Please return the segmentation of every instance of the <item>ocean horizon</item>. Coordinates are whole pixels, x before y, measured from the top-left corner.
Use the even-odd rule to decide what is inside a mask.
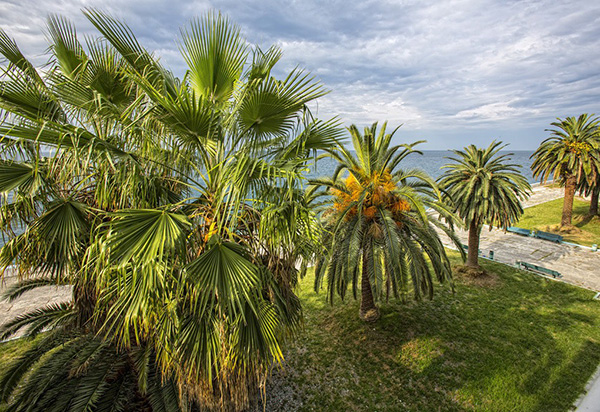
[[[444,171],[443,166],[451,162],[447,157],[453,157],[453,152],[450,150],[421,150],[422,154],[414,153],[407,156],[401,163],[399,167],[403,169],[421,169],[436,180]],[[533,173],[531,169],[531,165],[534,160],[530,158],[534,151],[532,150],[525,150],[519,151],[508,150],[499,152],[501,154],[507,154],[512,153],[509,163],[520,165],[520,171],[531,184],[537,182],[533,177]],[[332,175],[336,167],[336,163],[333,159],[327,158],[319,159],[307,175],[308,178],[327,177]]]

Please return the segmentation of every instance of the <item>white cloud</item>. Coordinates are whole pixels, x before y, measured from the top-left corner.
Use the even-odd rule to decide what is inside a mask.
[[[284,51],[281,72],[300,64],[318,75],[332,92],[318,103],[320,116],[339,115],[347,123],[368,124],[376,120],[403,123],[408,131],[443,137],[443,142],[460,144],[465,133],[478,133],[489,136],[507,135],[520,148],[534,148],[544,136],[544,129],[554,118],[586,112],[599,112],[600,90],[600,7],[587,0],[520,0],[376,1],[252,0],[241,2],[233,0],[159,1],[82,0],[67,2],[44,0],[21,0],[1,3],[0,24],[37,63],[43,63],[46,46],[42,29],[46,15],[51,12],[65,15],[74,21],[82,34],[95,33],[79,9],[86,7],[99,7],[127,21],[144,45],[153,51],[180,76],[185,69],[178,53],[176,39],[182,24],[211,7],[219,9],[238,23],[249,40],[264,47],[277,42]]]
[[[541,111],[537,109],[519,108],[511,106],[511,102],[499,102],[495,103],[487,104],[475,108],[461,111],[455,115],[456,118],[461,119],[490,121],[501,120],[510,120],[516,117],[532,117],[537,116]]]

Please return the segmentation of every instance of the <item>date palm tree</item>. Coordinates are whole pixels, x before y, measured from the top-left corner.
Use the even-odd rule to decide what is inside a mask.
[[[306,105],[327,92],[308,74],[297,68],[281,80],[271,73],[282,54],[275,46],[266,51],[248,46],[235,25],[219,14],[211,13],[190,23],[181,33],[181,51],[189,69],[178,79],[138,42],[127,25],[101,12],[87,9],[84,13],[102,36],[80,42],[74,27],[66,19],[51,17],[48,24],[51,56],[46,70],[39,72],[23,55],[15,42],[0,30],[0,53],[7,61],[0,84],[1,137],[0,190],[5,197],[0,207],[0,227],[7,243],[0,250],[0,264],[5,268],[15,263],[22,281],[6,295],[10,300],[33,288],[50,284],[73,285],[72,300],[38,309],[4,325],[0,331],[5,338],[24,328],[29,336],[49,328],[47,336],[5,371],[0,379],[0,401],[10,402],[10,410],[124,410],[134,406],[142,410],[245,409],[274,364],[282,360],[282,339],[299,328],[302,310],[293,289],[300,272],[313,255],[316,236],[313,213],[303,197],[302,173],[313,152],[333,146],[341,135],[335,120],[324,122],[313,118]]]
[[[591,171],[587,173],[585,179],[581,179],[577,187],[577,192],[585,196],[590,196],[590,205],[587,216],[588,218],[592,218],[598,214],[599,201],[600,195],[600,149],[597,149],[590,152],[591,167]],[[596,128],[596,139],[600,142],[600,128]]]
[[[324,228],[323,253],[317,260],[315,268],[315,289],[319,290],[326,280],[328,298],[332,303],[336,294],[344,299],[350,286],[355,300],[360,290],[360,318],[365,321],[376,321],[379,316],[378,301],[391,295],[405,299],[411,288],[417,301],[424,295],[433,297],[433,274],[441,282],[451,280],[451,267],[436,227],[456,240],[450,228],[428,214],[426,209],[430,207],[448,217],[452,217],[442,204],[434,181],[421,170],[401,170],[402,162],[408,155],[415,153],[414,147],[417,143],[392,146],[391,141],[395,131],[386,133],[386,123],[378,132],[376,123],[364,129],[363,135],[354,125],[348,128],[356,155],[340,144],[335,150],[330,149],[323,155],[339,162],[333,177],[311,180],[310,194],[316,198],[326,196],[322,214]],[[342,178],[344,172],[348,177]]]
[[[534,161],[532,167],[534,178],[540,178],[543,183],[550,177],[565,187],[565,192],[560,227],[570,228],[572,224],[573,201],[577,186],[587,179],[591,179],[594,164],[598,161],[597,154],[600,149],[600,140],[598,136],[598,119],[589,114],[582,114],[578,118],[568,117],[563,120],[559,119],[551,124],[554,128],[546,130],[552,133],[549,138],[543,141],[539,147],[533,154]]]
[[[483,226],[497,227],[505,229],[517,221],[523,212],[521,201],[528,197],[531,187],[519,170],[519,165],[509,163],[512,153],[504,154],[498,154],[504,147],[501,142],[493,142],[488,148],[484,149],[471,145],[463,149],[454,151],[455,157],[448,158],[453,162],[442,167],[447,170],[439,179],[439,184],[445,195],[445,200],[463,221],[468,231],[468,245],[467,266],[474,268],[479,268],[478,257],[480,234]]]
[[[590,204],[588,212],[586,217],[593,217],[598,215],[598,211],[600,192],[600,175],[595,166],[589,178],[583,180],[577,187],[576,192],[583,196],[590,196]]]
[[[599,168],[596,172],[596,177],[593,181],[593,186],[592,184],[588,192],[590,196],[590,207],[588,213],[589,216],[593,217],[599,214],[600,192],[600,175]]]

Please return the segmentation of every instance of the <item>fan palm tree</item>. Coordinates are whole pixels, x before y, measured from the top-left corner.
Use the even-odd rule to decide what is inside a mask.
[[[17,360],[0,382],[1,401],[9,401],[15,410],[47,410],[49,404],[70,405],[71,410],[87,410],[109,398],[116,401],[96,410],[122,410],[132,404],[163,411],[193,408],[235,410],[245,408],[274,363],[282,360],[283,337],[298,330],[302,309],[292,287],[314,251],[315,224],[302,190],[302,173],[315,151],[333,146],[341,135],[336,120],[324,122],[313,118],[306,105],[327,92],[309,74],[297,69],[281,80],[271,73],[281,55],[280,49],[249,48],[236,26],[217,13],[192,21],[181,33],[181,49],[189,70],[179,80],[140,45],[127,25],[101,12],[87,9],[85,14],[102,35],[81,43],[73,26],[66,19],[51,17],[48,24],[51,56],[47,69],[42,74],[25,58],[14,41],[0,30],[0,54],[8,61],[0,85],[1,124],[0,190],[5,197],[0,208],[0,227],[7,243],[0,251],[0,265],[16,265],[22,280],[19,292],[48,284],[73,284],[73,300],[23,315],[0,330],[5,338],[25,327],[30,336],[50,327],[49,341]],[[68,355],[78,360],[57,369]],[[57,389],[45,398],[44,388],[56,385]]]
[[[391,146],[391,140],[396,130],[386,134],[386,124],[378,132],[376,122],[361,134],[355,125],[348,128],[356,155],[342,145],[338,145],[334,150],[330,149],[323,155],[337,161],[338,165],[333,177],[311,180],[310,195],[315,197],[326,196],[322,216],[324,228],[323,253],[317,260],[315,268],[315,290],[320,289],[326,277],[329,301],[333,302],[336,293],[344,300],[349,286],[356,300],[360,284],[360,318],[366,321],[374,321],[380,316],[376,302],[391,295],[405,300],[411,286],[416,299],[420,299],[422,295],[433,297],[433,272],[440,282],[451,280],[451,269],[445,250],[436,231],[436,226],[454,238],[451,230],[439,221],[431,218],[425,210],[428,206],[451,218],[449,213],[439,201],[439,193],[434,181],[420,170],[404,170],[400,168],[404,159],[413,152],[416,144]],[[348,173],[345,179],[341,177],[344,172]]]
[[[600,140],[598,136],[598,119],[585,113],[576,118],[568,117],[563,120],[559,119],[551,124],[554,128],[546,130],[551,132],[551,136],[542,142],[538,149],[531,155],[534,160],[532,167],[534,178],[540,178],[543,183],[550,177],[565,187],[565,191],[561,221],[561,227],[570,228],[572,224],[573,201],[578,184],[591,177],[594,165],[598,161],[597,154],[600,149]]]
[[[504,147],[501,142],[493,142],[488,148],[484,149],[471,145],[461,150],[454,150],[455,157],[448,158],[453,162],[442,167],[448,170],[439,179],[440,188],[445,192],[445,200],[453,209],[463,221],[468,230],[468,245],[467,266],[474,268],[479,268],[478,257],[480,235],[483,225],[493,226],[505,229],[517,221],[523,212],[521,201],[526,198],[531,190],[531,186],[520,172],[519,165],[507,163],[510,159],[511,153],[498,155]]]

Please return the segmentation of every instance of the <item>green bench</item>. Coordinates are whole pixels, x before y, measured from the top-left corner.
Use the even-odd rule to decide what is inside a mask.
[[[534,272],[536,272],[545,275],[550,275],[554,277],[552,278],[561,278],[562,276],[560,273],[554,270],[546,268],[533,264],[521,261],[517,261],[516,263],[519,268]]]
[[[540,231],[535,231],[534,236],[535,237],[541,239],[550,241],[558,243],[561,243],[563,239],[562,236],[551,233]]]
[[[529,236],[531,235],[531,231],[530,230],[512,226],[507,228],[507,231],[510,232],[525,236]]]

